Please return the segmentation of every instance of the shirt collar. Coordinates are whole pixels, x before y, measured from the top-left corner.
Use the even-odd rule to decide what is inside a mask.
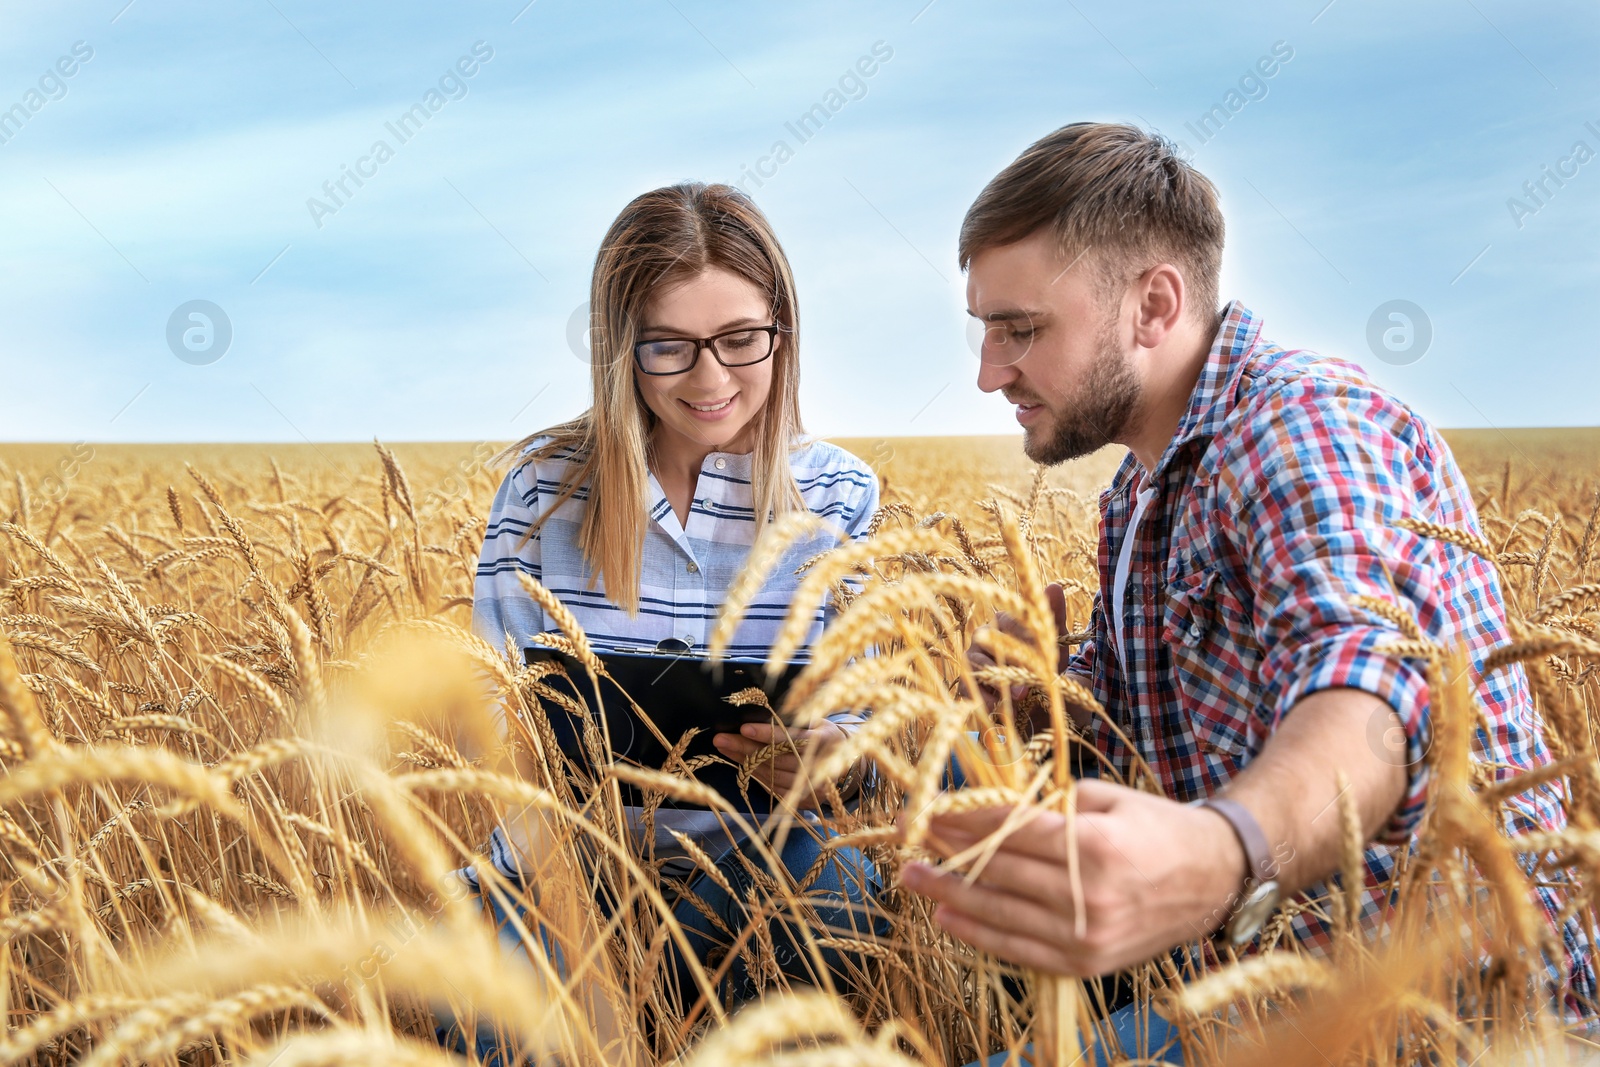
[[[746,503],[751,494],[749,486],[753,464],[753,453],[710,452],[702,462],[696,492],[698,497],[715,500],[720,503]],[[673,541],[688,551],[689,547],[685,525],[680,523],[653,472],[649,472],[647,482],[649,493],[648,514]],[[722,484],[729,481],[746,483],[735,490],[729,490]]]
[[[701,473],[724,477],[734,477],[749,482],[753,468],[754,453],[737,453],[713,452],[708,454],[702,464]]]
[[[1206,360],[1177,429],[1151,472],[1147,484],[1155,482],[1189,440],[1214,437],[1233,408],[1228,399],[1233,396],[1259,338],[1261,320],[1238,300],[1226,304]],[[1131,451],[1114,478],[1113,488],[1121,490],[1130,484],[1139,465]]]

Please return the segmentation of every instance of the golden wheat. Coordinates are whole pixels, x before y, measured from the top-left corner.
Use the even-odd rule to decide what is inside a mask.
[[[217,448],[203,465],[182,463],[183,450],[103,451],[62,495],[38,488],[56,458],[45,445],[0,452],[13,499],[0,505],[0,840],[0,969],[9,1021],[0,1063],[461,1064],[431,1044],[436,1006],[500,1024],[512,1041],[580,1064],[956,1064],[1031,1042],[1055,1059],[1077,1049],[1093,993],[1072,980],[1020,973],[948,938],[897,880],[934,816],[1032,800],[1070,814],[1068,703],[1088,708],[1111,733],[1125,733],[1078,678],[1057,673],[1057,636],[1042,593],[1046,581],[1063,585],[1069,642],[1085,640],[1098,581],[1095,497],[1120,457],[1107,453],[1044,475],[1019,461],[1015,441],[857,444],[876,459],[885,495],[869,539],[811,559],[773,662],[789,659],[826,594],[841,608],[782,712],[801,727],[841,709],[873,713],[841,746],[804,762],[807,782],[827,783],[867,756],[879,773],[854,810],[824,812],[825,856],[865,849],[888,887],[876,903],[888,934],[811,928],[813,870],[780,877],[771,850],[788,833],[816,832],[780,814],[763,835],[690,774],[709,759],[675,761],[669,771],[567,764],[542,703],[565,701],[605,760],[594,709],[549,687],[554,664],[524,666],[514,644],[496,649],[470,633],[471,583],[496,474],[441,447],[328,447],[283,464],[254,450]],[[1600,501],[1590,471],[1553,463],[1516,479],[1494,456],[1466,464],[1479,489],[1484,535],[1404,520],[1409,532],[1476,551],[1499,566],[1516,629],[1485,669],[1527,669],[1558,762],[1521,775],[1471,762],[1477,716],[1462,675],[1397,601],[1360,603],[1397,631],[1389,652],[1425,660],[1438,679],[1430,804],[1418,850],[1400,866],[1382,945],[1356,934],[1359,838],[1351,805],[1341,802],[1343,894],[1290,902],[1273,935],[1298,908],[1338,917],[1334,956],[1310,958],[1290,939],[1257,959],[1150,963],[1132,976],[1142,1006],[1172,1007],[1191,1062],[1433,1062],[1550,1047],[1562,1024],[1528,992],[1551,937],[1529,894],[1541,883],[1592,928],[1600,819],[1600,645],[1595,644]],[[669,944],[692,956],[651,843],[630,833],[608,775],[660,799],[705,805],[751,836],[744,902],[757,920],[780,915],[800,929],[800,950],[849,956],[852,989],[805,990],[782,975],[765,921],[727,932],[735,946],[679,989],[664,961]],[[507,885],[477,851],[492,827],[520,819],[539,827],[536,885]],[[1025,740],[1008,719],[997,732],[972,693],[976,683],[1025,684],[1054,728]],[[714,649],[809,520],[795,516],[760,545],[714,630]],[[1569,829],[1508,836],[1505,802],[1549,784],[1561,787]],[[512,958],[450,870],[471,864],[501,903],[522,905],[505,935],[539,948]],[[597,669],[587,638],[553,595],[525,582],[558,633],[543,638]],[[768,999],[731,1018],[714,981],[741,957]],[[685,838],[681,848],[724,894],[736,889],[703,847]],[[980,632],[1000,665],[973,673],[963,653]],[[998,847],[994,837],[956,859],[975,869]],[[942,789],[952,759],[967,773],[966,792]],[[992,628],[1000,611],[1020,619],[1024,638]],[[562,952],[564,971],[542,955],[546,937]]]

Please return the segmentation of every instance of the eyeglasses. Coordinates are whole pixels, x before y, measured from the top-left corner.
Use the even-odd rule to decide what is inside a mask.
[[[967,329],[969,346],[984,365],[995,367],[1010,367],[1021,361],[1031,349],[1034,337],[1034,322],[1025,312],[1019,317],[996,320],[969,319]]]
[[[686,373],[695,367],[702,347],[709,347],[715,359],[725,367],[741,367],[758,363],[770,357],[775,346],[775,338],[783,327],[775,324],[761,327],[744,327],[701,339],[673,338],[645,341],[634,345],[634,355],[638,368],[645,374],[660,376]]]

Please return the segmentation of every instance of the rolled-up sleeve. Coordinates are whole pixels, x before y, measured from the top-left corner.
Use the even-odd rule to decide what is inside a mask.
[[[1415,472],[1426,466],[1415,453],[1405,416],[1374,391],[1304,379],[1272,391],[1247,411],[1232,461],[1220,472],[1221,499],[1234,502],[1233,514],[1222,516],[1243,561],[1252,598],[1254,635],[1263,652],[1259,710],[1269,731],[1305,697],[1323,689],[1351,688],[1377,697],[1366,737],[1382,759],[1392,722],[1384,708],[1392,709],[1404,731],[1407,783],[1403,799],[1378,834],[1380,843],[1401,845],[1409,839],[1423,811],[1428,785],[1427,751],[1431,734],[1428,684],[1421,663],[1384,652],[1381,647],[1405,637],[1394,623],[1355,605],[1358,595],[1391,601],[1413,616],[1430,638],[1450,642],[1461,636],[1447,633],[1433,546],[1393,523],[1400,518],[1428,513],[1432,488],[1414,483]]]

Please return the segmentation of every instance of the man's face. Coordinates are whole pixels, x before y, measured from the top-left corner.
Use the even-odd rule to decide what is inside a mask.
[[[978,384],[984,392],[1001,391],[1017,408],[1016,419],[1024,428],[1024,450],[1031,460],[1049,465],[1088,454],[1113,441],[1126,441],[1138,408],[1141,382],[1122,345],[1120,315],[1123,286],[1117,285],[1114,296],[1103,302],[1097,291],[1098,258],[1089,253],[1071,261],[1058,252],[1052,235],[1043,230],[1023,240],[978,252],[968,265],[968,312],[985,325]]]

